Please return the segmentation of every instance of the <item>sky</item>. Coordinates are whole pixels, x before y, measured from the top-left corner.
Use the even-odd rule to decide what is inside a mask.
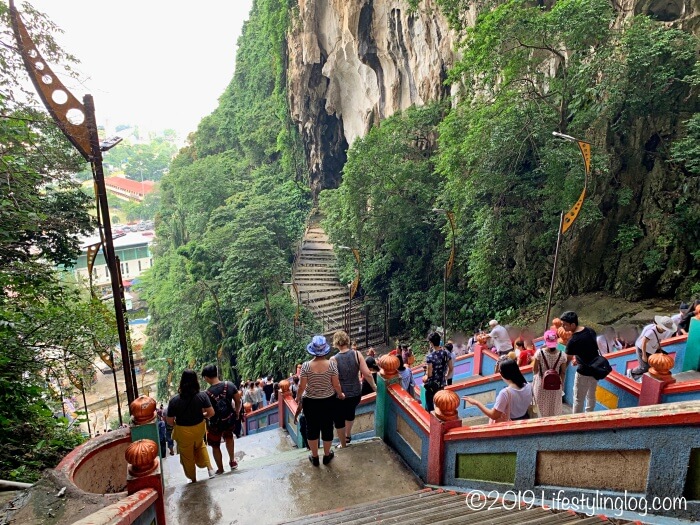
[[[29,0],[30,4],[44,13],[65,32],[55,37],[63,49],[81,61],[74,69],[78,72],[80,82],[61,78],[80,101],[86,92],[94,96],[98,123],[112,129],[118,124],[135,124],[146,130],[155,131],[171,128],[177,131],[181,141],[196,128],[200,120],[216,108],[219,99],[234,73],[236,45],[243,23],[247,19],[253,0],[203,0],[199,2],[186,2],[179,0]],[[50,64],[56,73],[61,69],[54,64]]]

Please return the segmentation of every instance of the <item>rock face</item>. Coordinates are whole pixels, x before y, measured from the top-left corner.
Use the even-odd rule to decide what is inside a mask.
[[[299,127],[305,146],[310,172],[310,182],[315,195],[322,189],[338,187],[348,147],[356,139],[365,135],[374,124],[414,104],[421,105],[444,96],[448,89],[443,82],[453,61],[454,36],[433,0],[423,0],[417,10],[412,11],[405,0],[299,0],[288,41],[288,81],[291,115]]]

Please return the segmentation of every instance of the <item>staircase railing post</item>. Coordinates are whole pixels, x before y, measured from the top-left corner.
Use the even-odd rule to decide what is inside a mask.
[[[442,390],[437,393],[434,399],[435,409],[430,415],[430,429],[427,473],[426,480],[428,484],[439,485],[443,484],[443,478],[445,466],[444,450],[445,448],[444,435],[450,429],[462,426],[462,422],[458,415],[457,411],[460,401],[459,396],[454,392],[447,390]]]

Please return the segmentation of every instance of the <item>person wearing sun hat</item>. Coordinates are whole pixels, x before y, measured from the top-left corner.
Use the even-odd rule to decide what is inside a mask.
[[[655,316],[654,323],[645,326],[635,344],[637,353],[638,362],[638,366],[634,369],[630,371],[630,376],[637,381],[649,369],[648,357],[657,352],[662,351],[660,342],[676,334],[677,326],[670,317],[664,316]]]
[[[533,393],[540,417],[558,416],[562,414],[563,409],[562,392],[568,360],[557,348],[558,337],[556,331],[550,329],[544,333],[544,347],[536,352],[533,361]],[[544,375],[549,370],[554,370],[559,374],[561,387],[557,390],[545,389],[544,380]]]
[[[323,335],[316,335],[306,347],[307,351],[314,358],[302,364],[300,375],[300,382],[296,399],[298,407],[295,419],[303,409],[306,422],[307,441],[310,451],[309,459],[313,466],[319,466],[319,457],[318,453],[319,437],[323,440],[324,455],[323,460],[324,465],[329,464],[335,455],[332,449],[334,413],[336,405],[336,398],[345,399],[339,380],[336,361],[325,359],[331,348]]]

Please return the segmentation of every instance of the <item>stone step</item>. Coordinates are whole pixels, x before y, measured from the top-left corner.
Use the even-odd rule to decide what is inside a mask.
[[[429,524],[450,525],[486,525],[552,525],[567,524],[588,525],[610,522],[602,516],[588,517],[567,512],[554,512],[540,507],[509,509],[492,500],[485,501],[484,508],[478,510],[470,508],[465,502],[465,494],[437,490],[418,491],[411,494],[381,499],[373,503],[356,505],[285,522],[289,525],[331,525],[335,524],[352,525],[377,524],[425,525]]]

